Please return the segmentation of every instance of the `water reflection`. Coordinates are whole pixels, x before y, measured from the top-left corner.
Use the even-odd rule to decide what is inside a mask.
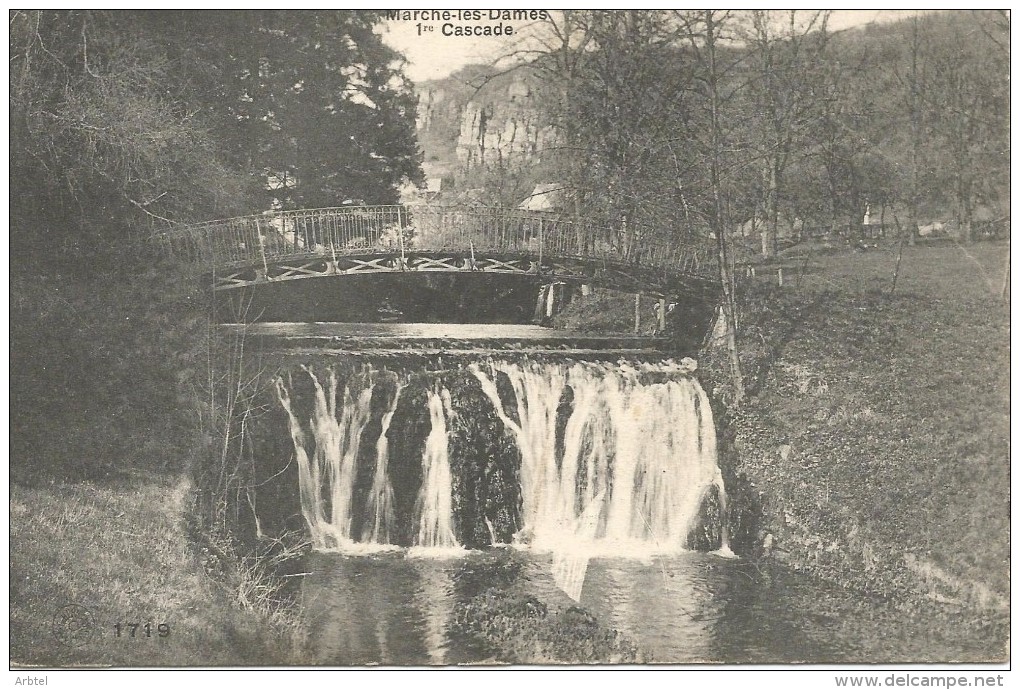
[[[594,558],[584,561],[584,575],[577,578],[580,561],[511,550],[496,550],[443,559],[409,557],[401,552],[364,556],[317,553],[311,556],[302,588],[304,615],[313,663],[327,665],[434,665],[475,663],[489,659],[492,653],[478,640],[456,636],[452,631],[459,607],[491,588],[512,590],[539,598],[551,612],[578,605],[592,613],[601,625],[615,629],[641,649],[647,661],[666,663],[822,663],[981,660],[1001,640],[964,637],[943,620],[910,620],[842,590],[825,588],[792,572],[764,582],[752,564],[707,553],[690,553],[642,559]],[[556,583],[565,577],[577,590],[567,593]]]
[[[576,597],[568,590],[563,591],[593,614],[603,625],[617,630],[641,648],[647,658],[659,662],[726,661],[726,644],[721,644],[717,630],[726,613],[726,593],[741,566],[736,562],[709,554],[686,553],[674,556],[650,557],[643,559],[593,558],[588,561],[582,584],[571,583],[580,594]],[[533,585],[542,592],[540,596],[555,598],[561,575],[561,557],[548,556],[549,562],[537,561],[530,570]]]
[[[423,613],[423,636],[429,664],[440,665],[447,663],[449,641],[447,637],[447,630],[453,616],[453,584],[451,573],[439,564],[420,559],[414,565],[420,580],[420,586],[416,589],[414,605]]]
[[[635,641],[653,660],[674,661],[681,652],[684,660],[717,660],[714,627],[720,617],[723,600],[715,598],[708,578],[690,561],[656,559],[652,564],[628,562],[597,562],[589,566],[590,587],[580,602],[598,616],[603,610],[613,626]]]
[[[429,657],[426,619],[415,603],[423,599],[419,592],[420,578],[413,562],[398,557],[386,556],[361,557],[315,554],[309,570],[314,572],[305,578],[302,590],[304,619],[310,632],[308,653],[316,663],[332,665],[398,664],[419,664]],[[434,600],[441,601],[444,597],[439,595]]]
[[[586,577],[587,569],[591,559],[588,555],[560,554],[553,553],[552,557],[551,574],[558,588],[573,600],[579,602]]]

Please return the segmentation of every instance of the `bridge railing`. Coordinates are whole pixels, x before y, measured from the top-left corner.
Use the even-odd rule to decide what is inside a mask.
[[[185,260],[198,261],[217,266],[271,261],[307,254],[338,254],[365,253],[366,249],[376,247],[382,249],[390,241],[400,244],[398,229],[406,227],[406,208],[399,206],[363,206],[274,212],[195,224],[166,233],[158,238],[173,256]]]
[[[647,226],[621,224],[615,228],[571,216],[506,208],[423,206],[366,206],[287,211],[214,221],[188,226],[159,236],[167,251],[177,258],[220,266],[267,263],[304,256],[336,256],[391,252],[438,251],[511,255],[547,258],[576,258],[712,277],[712,253],[706,240],[665,240]]]

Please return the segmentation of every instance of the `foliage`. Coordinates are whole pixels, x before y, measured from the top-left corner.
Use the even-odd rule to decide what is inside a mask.
[[[137,471],[177,472],[188,468],[192,457],[205,447],[206,439],[196,417],[199,402],[191,391],[202,371],[207,330],[206,297],[195,279],[159,267],[118,282],[99,277],[77,278],[28,271],[23,264],[12,271],[11,330],[11,470],[14,480],[33,481],[42,478],[99,478]]]
[[[267,208],[274,201],[285,206],[332,206],[348,200],[393,204],[397,186],[405,180],[421,181],[414,133],[415,99],[399,68],[400,59],[373,30],[379,16],[371,12],[199,12],[14,11],[11,15],[11,173],[17,246],[32,249],[43,232],[45,245],[81,242],[81,234],[122,241],[146,225],[161,227],[172,221],[200,220]]]
[[[222,162],[219,142],[205,129],[191,95],[162,43],[136,26],[129,14],[85,11],[12,11],[10,48],[12,247],[19,260],[45,251],[50,261],[61,248],[90,252],[110,243],[135,240],[145,227],[164,227],[169,222],[240,211],[246,195],[243,180]]]
[[[256,10],[206,12],[180,11],[154,17],[146,13],[145,20],[196,37],[195,43],[181,49],[190,63],[210,66],[193,77],[216,138],[223,142],[231,164],[247,173],[260,190],[259,204],[263,209],[274,203],[283,208],[329,207],[346,203],[391,204],[397,201],[397,187],[405,180],[421,182],[420,159],[414,134],[416,99],[400,68],[402,57],[386,46],[374,28],[380,18],[377,12]]]

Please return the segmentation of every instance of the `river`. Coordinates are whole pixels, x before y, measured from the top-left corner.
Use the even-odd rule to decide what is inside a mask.
[[[801,574],[772,570],[767,576],[745,560],[694,552],[645,559],[593,558],[588,562],[579,601],[571,600],[556,581],[552,555],[500,549],[448,558],[413,557],[401,551],[364,556],[316,553],[309,558],[300,596],[312,663],[328,665],[444,665],[500,661],[499,650],[481,644],[457,625],[458,614],[472,597],[490,588],[533,596],[553,611],[580,606],[595,616],[599,624],[616,630],[641,650],[645,663],[809,664],[894,663],[933,661],[976,661],[987,657],[988,641],[978,636],[963,636],[935,612],[900,613],[840,588],[829,587]]]

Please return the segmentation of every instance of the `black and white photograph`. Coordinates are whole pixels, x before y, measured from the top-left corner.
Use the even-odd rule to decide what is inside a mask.
[[[204,687],[273,668],[335,686],[326,670],[676,670],[661,682],[699,688],[782,673],[782,684],[796,687],[1007,687],[1011,655],[1010,362],[1010,10],[983,10],[534,10],[490,9],[9,10],[9,684],[75,686],[86,668],[110,688],[149,682],[145,673],[207,672],[170,679]]]

